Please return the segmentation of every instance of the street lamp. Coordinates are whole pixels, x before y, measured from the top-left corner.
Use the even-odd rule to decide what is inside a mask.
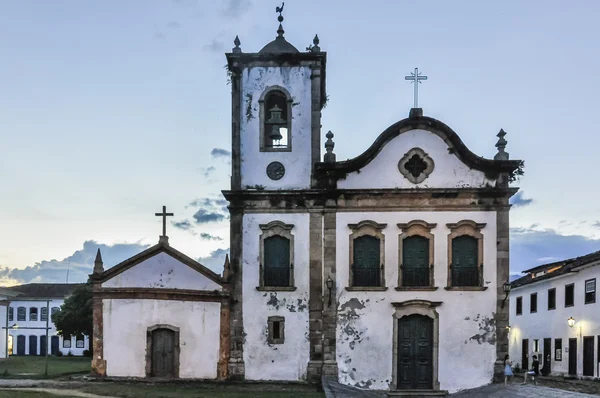
[[[512,286],[508,280],[503,284],[503,290],[505,293],[505,297],[502,303],[501,308],[504,308],[505,303],[511,290]]]
[[[575,319],[573,317],[569,317],[567,321],[568,325],[572,328],[573,327],[575,323]]]
[[[326,285],[329,291],[329,295],[328,304],[329,308],[331,305],[331,291],[333,287],[334,282],[330,276],[329,275],[326,281]]]

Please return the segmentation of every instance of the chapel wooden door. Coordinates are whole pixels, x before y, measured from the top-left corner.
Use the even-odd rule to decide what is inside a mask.
[[[38,355],[37,348],[37,340],[38,340],[37,336],[31,335],[33,336],[29,336],[29,355]]]
[[[575,338],[570,338],[569,341],[569,351],[568,374],[571,375],[576,375],[577,373],[577,339]]]
[[[594,336],[583,336],[583,376],[594,376]]]
[[[433,389],[433,320],[428,317],[420,315],[409,315],[398,320],[398,350],[397,373],[397,389]]]
[[[151,375],[154,377],[178,377],[175,373],[175,332],[172,330],[164,328],[160,328],[152,331],[152,348],[151,367],[152,371]]]
[[[18,336],[17,337],[17,355],[25,355],[25,352],[26,338],[24,335],[20,335]]]

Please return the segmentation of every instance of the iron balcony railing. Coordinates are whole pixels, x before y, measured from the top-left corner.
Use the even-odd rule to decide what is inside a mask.
[[[263,278],[264,286],[275,287],[289,286],[290,282],[290,268],[286,267],[279,267],[277,268],[265,268]]]
[[[380,286],[381,282],[380,273],[379,267],[375,268],[353,268],[353,286],[362,287]]]
[[[402,282],[403,286],[410,287],[430,286],[429,275],[429,269],[426,267],[413,268],[409,267],[403,267],[402,276]]]

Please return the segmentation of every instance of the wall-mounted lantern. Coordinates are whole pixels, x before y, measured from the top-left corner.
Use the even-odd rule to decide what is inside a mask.
[[[567,321],[567,322],[569,326],[569,327],[573,327],[575,323],[575,319],[573,317],[569,317]]]
[[[503,290],[505,293],[505,297],[502,303],[501,308],[504,308],[505,303],[511,290],[512,286],[508,280],[503,284]]]
[[[326,281],[326,285],[329,291],[328,307],[329,306],[331,306],[331,291],[333,287],[334,282],[330,276],[329,275]]]

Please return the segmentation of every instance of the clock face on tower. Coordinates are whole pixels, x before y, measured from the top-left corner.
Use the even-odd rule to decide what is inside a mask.
[[[276,162],[271,162],[267,167],[266,171],[269,178],[273,180],[277,180],[281,179],[284,175],[285,173],[285,169],[282,163],[275,161]]]

